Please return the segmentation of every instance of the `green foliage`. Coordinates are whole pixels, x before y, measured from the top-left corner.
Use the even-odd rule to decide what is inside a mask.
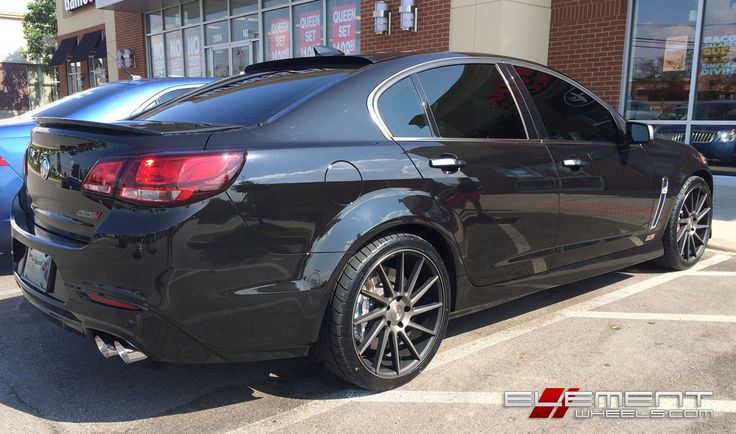
[[[55,0],[33,0],[27,4],[28,10],[23,18],[22,23],[23,31],[27,46],[23,53],[26,58],[31,62],[37,64],[48,65],[55,51],[55,46],[52,42],[57,34],[57,26]]]

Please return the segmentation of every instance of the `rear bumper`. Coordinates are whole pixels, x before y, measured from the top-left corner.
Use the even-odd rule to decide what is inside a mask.
[[[213,225],[214,233],[206,233],[199,218],[189,218],[163,233],[132,236],[98,234],[89,243],[82,243],[45,231],[31,223],[16,198],[11,222],[13,242],[12,258],[15,276],[27,300],[60,325],[91,338],[99,332],[125,340],[153,360],[180,363],[234,362],[306,356],[311,343],[316,341],[330,288],[329,277],[344,254],[284,255],[267,254],[248,238],[247,228],[241,218]],[[29,247],[52,256],[57,269],[52,292],[46,293],[20,277],[19,265]],[[90,292],[142,307],[141,311],[126,310],[92,302],[87,296]],[[222,251],[231,253],[234,248],[243,250],[235,262],[222,262]],[[114,231],[108,218],[106,229]]]

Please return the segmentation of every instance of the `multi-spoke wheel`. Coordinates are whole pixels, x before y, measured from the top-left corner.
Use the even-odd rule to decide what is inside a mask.
[[[399,233],[385,236],[369,244],[350,259],[339,281],[327,315],[320,340],[315,350],[326,366],[345,379],[362,387],[379,390],[389,389],[404,383],[419,374],[434,355],[445,332],[449,310],[449,292],[447,272],[440,256],[428,242],[414,235]]]
[[[663,242],[665,254],[663,258],[664,264],[670,268],[677,270],[687,269],[693,265],[702,257],[711,234],[712,208],[712,194],[708,185],[701,177],[691,177],[686,181],[677,197],[676,204],[665,231]]]

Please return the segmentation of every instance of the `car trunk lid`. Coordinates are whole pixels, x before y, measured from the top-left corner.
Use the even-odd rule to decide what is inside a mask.
[[[149,153],[198,151],[203,149],[211,132],[219,127],[208,125],[164,123],[128,123],[102,124],[94,122],[56,119],[38,119],[40,126],[33,130],[27,156],[26,181],[27,202],[32,212],[34,223],[47,231],[81,241],[89,241],[95,234],[97,229],[111,211],[114,199],[98,197],[82,192],[81,187],[88,173],[97,162],[112,159],[126,158]]]

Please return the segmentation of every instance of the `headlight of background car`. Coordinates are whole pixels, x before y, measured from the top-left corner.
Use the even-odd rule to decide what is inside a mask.
[[[726,143],[726,142],[730,142],[736,139],[736,129],[732,129],[732,130],[720,133],[720,141]]]

